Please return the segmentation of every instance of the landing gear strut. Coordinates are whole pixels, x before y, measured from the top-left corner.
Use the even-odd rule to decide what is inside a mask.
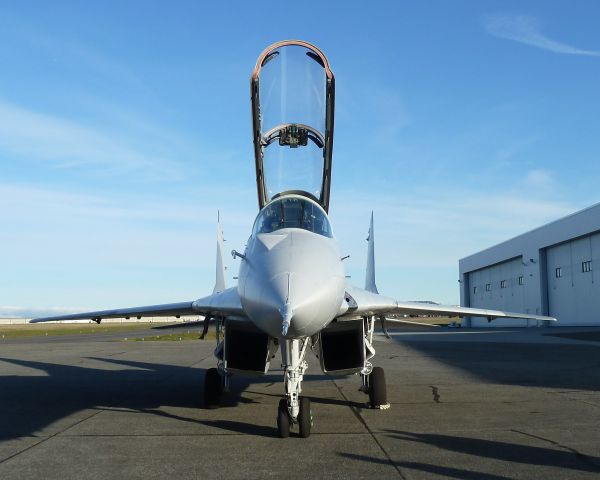
[[[285,371],[285,384],[286,398],[280,400],[278,408],[277,422],[279,434],[281,438],[289,437],[290,427],[295,424],[299,424],[299,432],[301,437],[305,438],[310,435],[313,419],[310,404],[310,399],[304,397],[300,397],[303,376],[308,366],[305,360],[305,356],[309,340],[308,338],[300,340],[296,339],[288,340],[284,340],[281,345],[282,349],[283,366]]]
[[[381,367],[373,367],[370,361],[375,355],[375,350],[373,346],[373,341],[375,317],[364,318],[366,332],[364,341],[365,343],[365,364],[361,374],[361,390],[369,395],[369,406],[373,409],[387,409],[391,406],[387,402],[387,390],[384,371]]]
[[[229,390],[230,375],[224,365],[224,347],[223,324],[224,320],[221,316],[214,317],[216,325],[216,346],[214,354],[217,359],[217,368],[211,368],[206,371],[204,383],[204,406],[207,408],[215,408],[219,406],[223,392]]]

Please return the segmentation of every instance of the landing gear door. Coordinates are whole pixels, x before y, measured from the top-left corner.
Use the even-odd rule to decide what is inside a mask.
[[[302,194],[319,202],[326,212],[329,208],[334,118],[334,78],[325,55],[316,47],[306,42],[291,40],[276,43],[267,48],[259,57],[251,78],[251,87],[254,147],[259,208],[263,208],[273,198],[286,193]]]

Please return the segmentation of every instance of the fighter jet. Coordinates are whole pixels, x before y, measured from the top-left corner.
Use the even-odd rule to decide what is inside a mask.
[[[310,436],[313,418],[309,398],[301,395],[303,378],[307,368],[307,353],[310,348],[316,355],[324,372],[331,374],[354,374],[360,376],[360,389],[368,395],[370,408],[388,409],[384,370],[374,364],[375,350],[373,340],[378,319],[385,331],[386,314],[471,316],[493,318],[520,318],[542,321],[556,321],[551,317],[482,309],[399,301],[379,294],[376,286],[373,217],[370,223],[365,287],[360,289],[347,283],[343,260],[328,216],[331,184],[334,122],[335,79],[328,60],[320,49],[304,40],[285,40],[271,45],[260,54],[250,78],[254,151],[259,210],[244,252],[231,252],[240,262],[237,286],[226,288],[223,256],[224,246],[220,223],[217,229],[217,261],[215,286],[212,295],[185,302],[82,313],[35,319],[31,322],[79,319],[89,319],[99,322],[107,318],[205,315],[205,331],[209,321],[214,320],[216,331],[216,367],[206,371],[204,399],[207,406],[218,406],[222,392],[228,390],[231,376],[235,374],[266,374],[278,349],[281,353],[285,393],[279,403],[277,414],[278,433],[282,437],[289,437],[291,427],[298,428],[300,437]]]

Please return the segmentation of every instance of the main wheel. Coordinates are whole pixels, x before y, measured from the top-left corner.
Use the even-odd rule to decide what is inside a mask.
[[[277,421],[278,430],[280,438],[288,438],[290,433],[290,419],[288,411],[287,403],[287,399],[281,399],[278,406]]]
[[[386,384],[384,370],[380,367],[374,367],[369,377],[369,397],[371,408],[379,408],[380,406],[387,405],[387,399]]]
[[[213,408],[219,405],[222,392],[223,392],[223,382],[221,376],[216,368],[212,368],[207,370],[204,383],[204,403],[207,408]]]
[[[311,431],[312,423],[312,413],[310,405],[310,399],[305,397],[300,397],[299,402],[299,412],[298,416],[299,430],[300,435],[302,438],[306,438],[310,435]]]

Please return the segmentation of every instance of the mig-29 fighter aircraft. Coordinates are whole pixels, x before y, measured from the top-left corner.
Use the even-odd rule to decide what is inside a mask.
[[[106,318],[173,316],[201,314],[205,316],[205,329],[211,319],[215,321],[217,334],[216,367],[206,371],[204,397],[206,405],[218,405],[221,393],[228,389],[231,374],[265,374],[279,347],[283,361],[285,393],[279,404],[277,415],[278,432],[281,437],[289,436],[291,426],[298,425],[300,437],[309,437],[312,424],[312,415],[309,398],[301,396],[301,386],[307,366],[306,355],[309,348],[317,355],[324,373],[360,375],[362,391],[368,394],[371,408],[387,409],[385,376],[382,368],[373,366],[375,321],[380,318],[384,332],[386,314],[438,314],[495,318],[521,318],[552,322],[555,318],[490,310],[395,301],[378,293],[375,280],[373,218],[370,226],[365,288],[358,288],[347,284],[343,264],[328,216],[332,167],[335,83],[327,58],[318,48],[304,41],[291,40],[275,43],[262,52],[251,75],[252,122],[259,211],[244,252],[232,251],[233,257],[241,259],[237,286],[225,288],[222,232],[218,226],[216,283],[213,294],[197,300],[178,303],[101,311],[36,319],[32,322],[75,319],[91,319],[98,322]]]

